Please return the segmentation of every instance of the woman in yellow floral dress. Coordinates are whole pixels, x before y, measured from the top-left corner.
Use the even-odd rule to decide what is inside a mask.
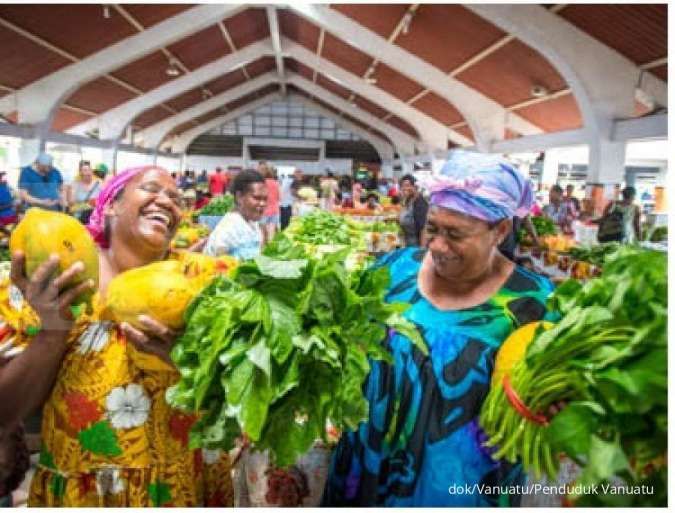
[[[26,348],[4,368],[0,378],[0,403],[7,397],[10,404],[0,404],[0,420],[10,423],[43,406],[42,449],[30,492],[29,506],[227,506],[233,504],[228,455],[204,458],[201,451],[188,448],[188,434],[195,417],[171,409],[165,402],[165,391],[179,376],[168,355],[176,334],[153,319],[143,318],[144,331],[102,320],[102,297],[110,280],[120,272],[169,257],[168,247],[180,220],[180,195],[168,172],[153,166],[126,171],[109,182],[102,191],[88,228],[100,246],[100,280],[92,314],[81,314],[75,322],[67,313],[74,297],[88,285],[69,291],[62,286],[83,268],[76,264],[57,278],[51,279],[58,261],[54,257],[35,272],[30,280],[24,275],[22,255],[13,255],[11,286],[7,280],[0,289],[0,316],[5,323],[0,330],[0,342]],[[176,256],[194,272],[205,257],[184,253]],[[13,400],[5,391],[12,390]]]

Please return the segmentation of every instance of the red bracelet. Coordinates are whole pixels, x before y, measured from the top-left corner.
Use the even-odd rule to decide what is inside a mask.
[[[512,407],[523,417],[530,421],[540,425],[547,426],[549,423],[549,419],[541,413],[534,413],[525,405],[511,385],[509,375],[505,373],[502,384],[505,394]]]

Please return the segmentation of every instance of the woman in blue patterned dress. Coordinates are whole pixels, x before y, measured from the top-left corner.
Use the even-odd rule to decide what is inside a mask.
[[[370,406],[369,418],[354,432],[345,433],[335,451],[323,501],[326,506],[478,506],[517,505],[520,497],[515,494],[501,496],[486,494],[487,487],[523,484],[524,478],[519,466],[493,460],[488,449],[481,445],[485,438],[476,421],[489,387],[495,354],[503,342],[519,325],[553,316],[546,310],[546,300],[554,288],[548,280],[510,262],[496,249],[510,231],[512,217],[528,214],[533,194],[526,179],[506,162],[494,156],[461,151],[455,152],[430,185],[431,204],[425,229],[426,248],[407,248],[382,257],[376,265],[389,267],[392,280],[386,300],[409,302],[412,306],[404,315],[417,325],[430,351],[426,357],[405,336],[391,332],[386,342],[395,363],[374,362],[365,389]]]

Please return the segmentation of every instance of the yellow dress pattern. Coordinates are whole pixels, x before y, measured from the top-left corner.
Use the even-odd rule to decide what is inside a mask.
[[[179,378],[177,370],[156,357],[136,350],[113,322],[101,320],[102,305],[98,293],[94,298],[92,313],[80,315],[67,341],[68,348],[51,394],[43,408],[42,431],[42,448],[36,473],[31,484],[29,506],[72,507],[101,506],[137,507],[150,506],[231,506],[233,496],[229,460],[226,454],[205,458],[202,451],[188,449],[188,433],[196,417],[170,408],[165,401],[165,390]],[[39,319],[6,278],[0,285],[0,344],[11,341],[19,347],[28,343],[37,330]],[[173,256],[186,262],[188,268],[206,283],[215,272],[225,272],[234,263],[219,259],[218,266],[201,255],[180,253]]]

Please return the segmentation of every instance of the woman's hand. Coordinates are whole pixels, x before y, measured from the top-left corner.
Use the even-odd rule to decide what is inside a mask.
[[[169,364],[173,365],[170,355],[171,350],[179,334],[149,316],[141,315],[138,319],[140,323],[144,326],[144,330],[137,329],[127,323],[122,323],[120,327],[129,340],[133,343],[138,350],[146,353],[153,354]]]
[[[188,252],[201,253],[205,246],[208,240],[208,237],[205,237],[199,240],[187,249]]]
[[[29,279],[25,274],[25,255],[21,252],[15,252],[12,258],[11,267],[11,282],[18,287],[24,298],[37,314],[40,320],[42,331],[63,333],[64,337],[72,328],[74,320],[70,307],[77,296],[94,288],[94,280],[88,280],[76,286],[69,287],[69,284],[73,278],[84,270],[84,265],[81,261],[75,263],[57,277],[53,277],[58,269],[59,256],[54,254],[35,270]]]

